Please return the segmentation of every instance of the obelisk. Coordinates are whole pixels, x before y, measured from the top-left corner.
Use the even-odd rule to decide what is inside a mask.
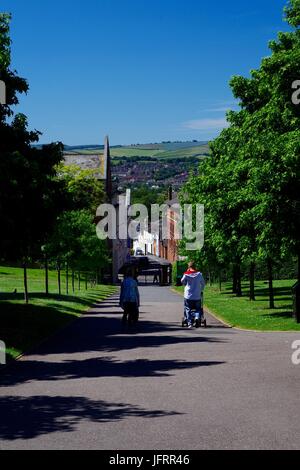
[[[111,167],[110,154],[109,137],[107,136],[105,137],[104,148],[104,164],[106,180],[105,185],[106,194],[107,194],[108,201],[111,201],[112,197],[112,188]]]

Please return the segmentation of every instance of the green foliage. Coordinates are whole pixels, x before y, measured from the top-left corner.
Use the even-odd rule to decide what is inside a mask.
[[[290,0],[289,4],[288,5],[285,10],[286,14],[286,17],[288,22],[291,26],[298,27],[300,26],[300,0]]]
[[[12,105],[18,104],[18,93],[28,92],[28,83],[10,70],[10,58],[9,15],[0,14],[0,78],[5,81],[7,89],[7,106],[0,106],[0,185],[1,189],[0,204],[1,231],[0,256],[4,259],[16,260],[22,258],[39,258],[41,246],[54,259],[69,260],[72,265],[85,269],[99,268],[108,261],[106,245],[97,238],[93,218],[99,205],[105,201],[103,183],[97,180],[92,170],[82,170],[76,166],[66,167],[62,166],[63,150],[62,144],[53,144],[37,148],[31,145],[39,139],[39,133],[27,131],[27,118],[21,114],[13,116]]]
[[[205,246],[203,252],[191,255],[208,267],[218,269],[223,266],[247,264],[263,261],[277,261],[291,253],[300,254],[299,226],[300,216],[300,166],[299,162],[300,150],[300,107],[292,104],[292,82],[299,78],[300,62],[300,32],[299,28],[300,8],[299,0],[292,0],[286,11],[288,21],[296,30],[286,33],[279,33],[277,40],[270,43],[272,53],[270,57],[263,59],[260,68],[251,72],[250,78],[236,76],[230,81],[234,96],[240,101],[240,111],[228,113],[227,118],[230,125],[211,144],[211,158],[200,164],[198,174],[190,177],[182,192],[181,202],[200,203],[205,205]]]
[[[17,105],[19,102],[17,94],[27,93],[29,87],[27,82],[24,78],[20,78],[15,71],[10,70],[11,55],[10,50],[11,43],[10,36],[10,30],[9,26],[11,18],[10,14],[0,13],[0,80],[4,81],[6,85],[6,97],[7,105],[3,106],[0,105],[0,124],[3,125],[7,116],[12,116],[13,113],[10,107],[12,105]],[[28,137],[37,137],[37,133],[28,134]]]
[[[175,286],[180,285],[180,281],[183,275],[187,268],[187,262],[185,261],[178,261],[174,263],[173,262],[172,271],[172,284]]]
[[[149,212],[151,209],[151,204],[162,204],[168,199],[168,194],[167,190],[163,190],[159,188],[150,188],[146,185],[142,185],[132,189],[131,200],[132,204],[142,204],[146,206]]]
[[[8,259],[16,259],[32,257],[38,254],[40,247],[58,214],[64,206],[64,184],[56,178],[56,165],[62,160],[62,144],[54,144],[43,146],[40,150],[31,146],[38,140],[40,134],[36,131],[28,131],[26,117],[22,114],[13,115],[12,106],[18,104],[18,93],[27,93],[28,85],[25,79],[19,77],[16,72],[10,69],[10,44],[9,27],[10,15],[0,13],[0,79],[5,81],[7,94],[7,105],[0,105],[0,189],[0,214],[1,224],[0,257]]]
[[[63,213],[58,219],[52,236],[49,240],[45,247],[45,252],[49,258],[55,261],[68,262],[69,266],[74,269],[88,270],[97,269],[105,266],[109,263],[109,259],[106,241],[98,239],[94,222],[89,210],[84,210],[68,211]]]
[[[96,177],[96,170],[90,169],[82,169],[76,165],[69,165],[67,166],[62,164],[58,167],[59,177],[64,183],[69,197],[69,206],[71,210],[82,209],[88,209],[94,216],[98,206],[105,202],[106,198],[103,181],[98,180]]]

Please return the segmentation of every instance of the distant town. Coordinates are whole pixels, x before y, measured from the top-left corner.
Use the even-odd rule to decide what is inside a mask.
[[[172,186],[176,192],[186,181],[190,173],[194,173],[197,169],[200,160],[209,156],[209,147],[207,142],[199,142],[195,140],[190,142],[168,142],[146,144],[142,145],[138,144],[127,146],[111,146],[111,167],[113,186],[121,190],[136,187],[142,185],[157,189]],[[98,164],[95,155],[103,153],[103,146],[89,145],[84,146],[65,146],[65,158],[66,162],[80,166],[84,168],[94,168]]]

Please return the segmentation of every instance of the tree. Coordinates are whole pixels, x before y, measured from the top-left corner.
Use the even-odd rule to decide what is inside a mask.
[[[105,268],[110,261],[106,240],[100,240],[96,234],[96,228],[93,222],[93,218],[87,209],[72,211],[65,211],[58,219],[55,228],[45,247],[48,258],[53,261],[59,266],[63,263],[67,263],[70,268],[74,271],[97,271],[98,269]]]
[[[57,216],[64,206],[64,182],[57,180],[55,168],[62,159],[62,144],[51,144],[38,149],[32,145],[38,141],[40,133],[36,131],[28,131],[27,126],[27,118],[22,114],[13,115],[12,106],[18,104],[18,93],[26,93],[29,88],[27,81],[10,69],[10,42],[9,29],[10,15],[0,13],[0,79],[4,81],[6,86],[6,105],[0,105],[0,212],[1,225],[0,257],[10,260],[17,260],[22,258],[24,263],[24,279],[26,288],[26,260],[38,254],[46,236]]]
[[[286,9],[287,22],[296,29],[287,33],[279,33],[278,40],[270,42],[271,56],[263,60],[259,69],[252,72],[249,79],[242,77],[234,77],[231,84],[235,97],[240,99],[241,110],[237,115],[231,112],[230,121],[234,123],[237,117],[242,124],[242,132],[244,137],[243,148],[243,153],[251,164],[249,168],[252,187],[257,196],[252,212],[255,227],[258,234],[259,256],[265,258],[268,264],[271,278],[271,267],[274,259],[284,256],[291,251],[299,257],[300,251],[299,231],[300,201],[299,195],[300,171],[299,159],[300,151],[300,109],[291,102],[292,84],[299,77],[300,63],[300,32],[299,28],[300,8],[299,0],[292,0]]]
[[[272,270],[274,262],[292,252],[300,258],[300,241],[299,237],[300,203],[299,197],[300,169],[299,161],[300,149],[300,108],[292,103],[292,83],[299,77],[300,63],[300,0],[291,0],[286,9],[286,19],[295,30],[287,33],[279,33],[277,41],[270,42],[271,56],[263,60],[259,69],[251,72],[250,78],[237,76],[230,81],[234,96],[240,100],[240,111],[227,113],[229,128],[222,131],[219,137],[211,143],[211,158],[200,166],[199,174],[195,178],[191,177],[183,192],[188,192],[190,201],[204,203],[206,212],[205,229],[206,252],[219,262],[223,259],[233,264],[237,281],[236,290],[240,294],[240,267],[243,262],[249,266],[250,286],[250,298],[254,300],[254,271],[256,262],[264,260],[268,267],[269,276],[270,308],[274,307],[273,282]]]
[[[166,189],[156,188],[151,188],[144,184],[132,189],[132,204],[142,204],[146,206],[149,213],[151,210],[151,204],[163,204],[167,200],[168,196],[168,192]]]
[[[91,212],[94,216],[98,207],[98,206],[106,201],[106,198],[103,181],[97,179],[97,171],[92,169],[83,169],[76,165],[67,165],[60,164],[57,170],[59,174],[59,178],[65,185],[68,196],[68,210],[86,209]]]

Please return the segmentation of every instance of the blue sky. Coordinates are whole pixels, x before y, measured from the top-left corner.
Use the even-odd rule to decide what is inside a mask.
[[[13,67],[29,81],[30,93],[22,97],[18,110],[28,115],[30,126],[43,132],[41,143],[60,140],[69,145],[102,143],[104,135],[109,133],[112,144],[146,143],[167,140],[208,140],[217,135],[223,127],[226,109],[235,107],[228,82],[234,74],[248,75],[250,70],[259,66],[262,57],[269,54],[268,41],[276,36],[278,31],[288,29],[282,18],[282,11],[287,2],[282,0],[50,0],[1,0],[0,10],[13,13],[11,29]]]

